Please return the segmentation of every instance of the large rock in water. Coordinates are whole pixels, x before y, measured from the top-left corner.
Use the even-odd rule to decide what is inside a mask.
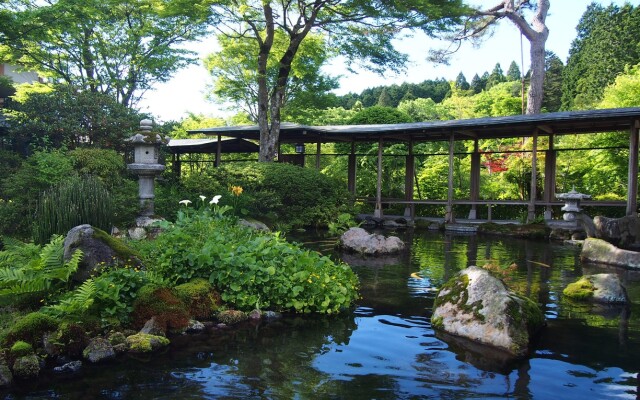
[[[73,227],[68,233],[64,241],[64,259],[66,263],[78,249],[84,252],[77,271],[72,278],[77,281],[82,282],[86,280],[90,277],[93,270],[100,266],[119,264],[120,265],[140,266],[139,258],[136,253],[120,240],[99,229],[86,224]]]
[[[503,282],[493,276],[486,270],[475,266],[471,266],[457,274],[440,289],[434,303],[434,309],[431,320],[433,327],[447,333],[499,348],[517,356],[525,355],[528,351],[530,339],[544,325],[544,318],[541,310],[534,302],[507,289]]]
[[[563,294],[566,296],[576,300],[589,301],[608,304],[623,304],[628,303],[628,297],[625,289],[622,285],[617,275],[613,274],[596,274],[581,277],[578,281],[570,284],[564,289]]]
[[[581,251],[581,259],[584,261],[607,264],[616,266],[620,266],[629,268],[640,269],[640,252],[626,250],[620,249],[602,239],[590,238],[586,238]]]
[[[405,248],[404,242],[395,236],[386,237],[378,234],[371,234],[361,228],[353,227],[343,234],[340,240],[341,245],[345,250],[367,255],[378,255],[398,253]]]
[[[638,246],[638,241],[640,238],[640,219],[635,215],[633,216],[627,216],[620,218],[608,218],[601,216],[596,216],[593,221],[595,226],[595,237],[606,241],[618,247],[628,248],[631,247]]]

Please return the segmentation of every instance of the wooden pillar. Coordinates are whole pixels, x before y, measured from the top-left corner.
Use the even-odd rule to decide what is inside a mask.
[[[351,151],[348,157],[348,178],[347,176],[348,184],[348,190],[355,198],[356,192],[356,163],[355,148],[355,144],[353,141],[351,144]]]
[[[382,218],[383,214],[382,213],[382,200],[381,202],[382,194],[382,160],[383,144],[383,140],[384,139],[380,138],[378,144],[378,151],[377,174],[376,202],[374,213],[374,217],[378,218]]]
[[[315,160],[316,164],[316,169],[319,170],[320,168],[320,164],[321,146],[321,142],[317,142],[316,156]]]
[[[217,138],[217,147],[216,152],[215,167],[219,167],[220,166],[221,158],[221,135],[218,135]]]
[[[173,154],[173,171],[177,178],[180,178],[181,174],[181,165],[180,154]]]
[[[414,187],[415,157],[413,153],[413,140],[410,140],[408,144],[408,155],[406,156],[405,169],[405,200],[411,202],[414,200]],[[413,219],[415,215],[415,208],[414,204],[408,203],[405,208],[404,215],[406,218]]]
[[[628,174],[628,188],[627,199],[626,216],[635,215],[637,212],[638,179],[638,170],[639,134],[640,121],[635,121],[635,122],[630,131],[629,159]]]
[[[449,157],[448,162],[449,162],[448,185],[448,190],[446,210],[445,219],[445,223],[455,223],[455,219],[453,211],[453,199],[454,195],[453,186],[454,155],[454,150],[455,138],[453,132],[449,138]]]
[[[474,202],[479,199],[480,179],[480,156],[478,144],[478,139],[474,139],[474,151],[471,156],[470,196],[470,200]],[[472,203],[468,218],[473,220],[477,219],[477,205]]]
[[[545,154],[545,166],[544,173],[545,171],[544,190],[544,198],[545,202],[550,203],[555,200],[556,180],[557,151],[554,148],[554,134],[549,134],[549,147]],[[544,220],[551,220],[553,217],[552,206],[547,203],[544,215]]]
[[[532,163],[531,174],[530,197],[528,207],[528,211],[527,222],[533,222],[535,218],[535,203],[537,192],[537,147],[538,133],[537,128],[534,132],[532,139],[533,140],[532,147]]]

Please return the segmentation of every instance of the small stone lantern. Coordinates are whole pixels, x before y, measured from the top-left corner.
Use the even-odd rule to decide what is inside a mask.
[[[575,222],[577,218],[577,214],[579,214],[583,211],[580,207],[580,201],[591,198],[591,196],[585,194],[579,193],[573,188],[570,192],[566,193],[561,193],[556,195],[557,198],[565,201],[565,205],[560,210],[564,211],[563,218],[564,220],[570,222]]]
[[[140,122],[140,131],[126,140],[134,145],[134,163],[127,165],[128,169],[139,177],[139,185],[140,217],[150,218],[154,213],[154,189],[155,177],[165,169],[164,165],[158,163],[159,153],[159,148],[162,144],[166,144],[167,140],[159,134],[152,132],[152,120],[145,119]]]

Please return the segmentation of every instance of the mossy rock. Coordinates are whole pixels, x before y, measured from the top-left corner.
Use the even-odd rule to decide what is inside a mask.
[[[177,286],[173,289],[176,295],[186,305],[191,316],[199,320],[206,320],[211,319],[220,306],[222,302],[220,294],[215,291],[210,283],[206,279],[198,278],[188,282]]]
[[[34,353],[29,355],[23,356],[16,359],[13,366],[13,373],[15,377],[22,379],[28,379],[33,378],[38,376],[40,372],[40,363],[38,358]]]
[[[11,357],[15,359],[22,357],[27,355],[34,354],[33,346],[29,343],[22,341],[16,341],[12,346],[10,350]]]
[[[579,280],[570,284],[563,290],[563,294],[569,298],[581,301],[588,300],[594,296],[595,288],[591,281],[586,277],[582,276]]]
[[[146,353],[150,352],[155,351],[170,344],[170,341],[166,337],[148,334],[142,332],[126,337],[126,343],[128,347],[131,352],[140,353]]]
[[[237,310],[225,310],[218,313],[217,317],[219,321],[225,324],[229,325],[233,325],[238,323],[244,321],[248,320],[249,316],[245,312]]]
[[[66,322],[61,324],[52,339],[53,349],[55,353],[67,356],[73,358],[79,358],[89,343],[89,338],[83,326],[79,324]]]
[[[34,312],[26,315],[17,321],[6,333],[3,339],[3,346],[9,346],[18,341],[23,341],[28,343],[35,347],[41,344],[44,333],[51,332],[58,330],[58,321],[52,317],[38,312]]]
[[[148,320],[154,317],[159,325],[166,331],[180,332],[187,328],[190,318],[187,306],[175,295],[171,289],[164,287],[158,287],[154,285],[145,285],[139,290],[137,298],[134,303],[132,316],[134,327],[141,329]]]
[[[531,239],[548,239],[552,230],[544,224],[498,224],[489,222],[479,225],[477,232],[487,234],[501,235],[520,238]]]

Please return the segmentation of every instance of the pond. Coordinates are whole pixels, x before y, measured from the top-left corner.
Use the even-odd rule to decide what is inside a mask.
[[[354,256],[344,257],[360,277],[362,298],[353,312],[331,317],[291,317],[259,325],[247,324],[241,327],[209,334],[174,338],[171,348],[164,353],[141,357],[128,357],[107,365],[86,367],[80,376],[64,378],[45,376],[38,384],[7,395],[8,399],[58,398],[63,399],[264,399],[325,399],[506,398],[529,399],[639,398],[640,338],[640,272],[590,265],[581,265],[577,247],[491,236],[462,236],[410,231],[398,234],[410,245],[409,251],[397,257],[369,260]],[[488,263],[500,266],[506,283],[519,292],[527,295],[542,305],[547,319],[547,324],[527,359],[506,360],[491,349],[434,333],[429,320],[437,288],[458,271],[469,265],[484,265]],[[582,273],[616,272],[626,285],[633,303],[630,308],[581,305],[563,298],[562,289]],[[299,235],[298,241],[338,258],[322,238]]]

